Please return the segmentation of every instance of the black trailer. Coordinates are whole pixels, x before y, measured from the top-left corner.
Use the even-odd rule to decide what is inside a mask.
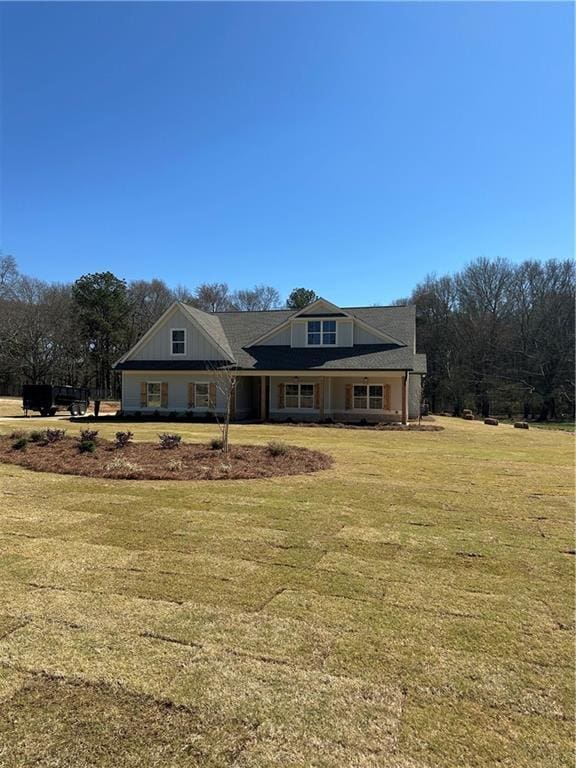
[[[39,411],[42,416],[54,416],[58,410],[68,410],[72,416],[85,415],[90,402],[90,389],[68,386],[43,385],[24,385],[22,390],[23,402],[23,411]]]

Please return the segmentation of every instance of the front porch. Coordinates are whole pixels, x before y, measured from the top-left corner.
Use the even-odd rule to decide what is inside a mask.
[[[407,423],[409,416],[409,374],[403,371],[394,371],[364,376],[345,373],[318,376],[306,374],[300,375],[281,374],[260,376],[253,386],[258,387],[258,417],[263,420],[274,420],[321,421],[328,419],[339,422],[396,422]]]
[[[381,371],[362,375],[355,371],[332,371],[328,374],[313,374],[308,371],[261,373],[238,371],[230,408],[233,421],[257,419],[264,421],[323,421],[329,419],[336,422],[405,422],[418,416],[420,397],[421,376],[407,371]],[[154,373],[131,371],[122,373],[122,408],[124,412],[164,416],[184,413],[192,417],[222,417],[226,412],[227,403],[225,393],[209,371],[154,371]]]

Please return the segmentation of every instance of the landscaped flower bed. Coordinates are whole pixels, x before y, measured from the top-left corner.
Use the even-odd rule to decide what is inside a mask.
[[[168,449],[159,443],[131,442],[120,448],[113,442],[98,438],[90,442],[94,445],[92,450],[85,450],[86,441],[66,436],[54,442],[30,439],[26,432],[18,435],[0,436],[0,462],[20,465],[37,471],[120,479],[163,480],[206,480],[262,478],[313,472],[329,468],[332,464],[331,457],[321,452],[293,446],[284,446],[280,449],[278,443],[268,446],[246,445],[232,445],[227,455],[207,444],[188,444],[184,442]]]

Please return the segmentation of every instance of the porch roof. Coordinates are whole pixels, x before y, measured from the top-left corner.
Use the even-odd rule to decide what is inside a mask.
[[[426,373],[426,355],[414,354],[406,347],[382,344],[377,345],[359,345],[348,348],[293,348],[282,346],[268,346],[254,347],[250,349],[251,364],[238,366],[237,371],[346,371],[364,373],[368,371],[392,371],[407,370],[422,374]],[[138,370],[190,371],[209,370],[219,367],[227,368],[230,364],[224,361],[188,360],[133,360],[120,363],[115,368],[123,371]]]

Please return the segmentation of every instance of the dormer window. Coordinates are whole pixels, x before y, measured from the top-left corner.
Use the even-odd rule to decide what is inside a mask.
[[[336,320],[309,320],[307,323],[307,342],[308,346],[336,345]]]
[[[171,329],[171,351],[172,355],[184,355],[186,352],[186,333],[185,329]]]

